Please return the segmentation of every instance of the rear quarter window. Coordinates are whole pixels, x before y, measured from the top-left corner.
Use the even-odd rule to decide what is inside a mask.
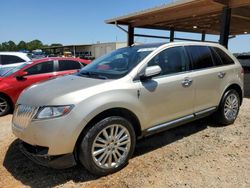
[[[218,53],[218,55],[221,60],[223,65],[230,65],[234,64],[234,60],[222,50],[220,48],[214,47],[213,48],[215,51],[217,55]]]
[[[60,60],[58,61],[59,63],[59,71],[74,70],[79,69],[81,68],[81,64],[77,61],[67,60]]]
[[[223,66],[224,65],[220,57],[214,49],[213,47],[209,47],[210,49],[213,60],[215,66]]]

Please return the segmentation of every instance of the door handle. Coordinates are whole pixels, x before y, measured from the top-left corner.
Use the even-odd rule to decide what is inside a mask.
[[[184,78],[184,79],[181,83],[183,87],[188,87],[192,85],[193,80],[189,78]]]
[[[223,78],[225,77],[226,73],[227,72],[219,72],[218,75],[218,77],[222,79]]]

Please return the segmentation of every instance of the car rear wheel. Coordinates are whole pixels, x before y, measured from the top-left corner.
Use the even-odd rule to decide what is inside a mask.
[[[118,171],[126,165],[131,157],[133,153],[135,145],[135,133],[133,128],[130,122],[125,119],[121,117],[113,116],[102,120],[89,129],[83,138],[80,145],[79,152],[79,159],[82,165],[88,170],[92,173],[97,175],[102,176]]]
[[[240,99],[239,95],[237,91],[233,89],[231,89],[225,93],[223,97],[220,105],[218,110],[215,115],[215,119],[220,123],[224,125],[228,125],[234,123],[238,115],[240,107]]]
[[[4,96],[0,95],[0,116],[2,116],[6,115],[10,112],[11,106],[9,100]]]

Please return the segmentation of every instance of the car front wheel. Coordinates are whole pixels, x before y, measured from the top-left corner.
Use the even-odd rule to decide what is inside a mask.
[[[135,145],[135,133],[133,128],[130,122],[125,119],[121,117],[113,116],[102,120],[89,129],[83,138],[80,145],[79,152],[79,159],[82,165],[88,170],[92,173],[101,176],[116,172],[122,168],[127,164],[133,153]]]

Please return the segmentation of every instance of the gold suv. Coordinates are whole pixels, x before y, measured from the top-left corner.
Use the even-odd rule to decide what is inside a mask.
[[[29,157],[40,164],[56,168],[64,168],[72,166],[79,162],[92,173],[99,175],[106,175],[117,171],[124,167],[133,154],[137,139],[184,124],[197,119],[212,115],[220,124],[232,124],[237,117],[243,96],[243,73],[242,68],[236,58],[223,47],[217,44],[190,42],[183,42],[179,43],[140,45],[119,49],[96,60],[82,69],[77,74],[65,76],[34,85],[24,91],[18,99],[13,117],[12,131],[22,141],[21,149]]]

